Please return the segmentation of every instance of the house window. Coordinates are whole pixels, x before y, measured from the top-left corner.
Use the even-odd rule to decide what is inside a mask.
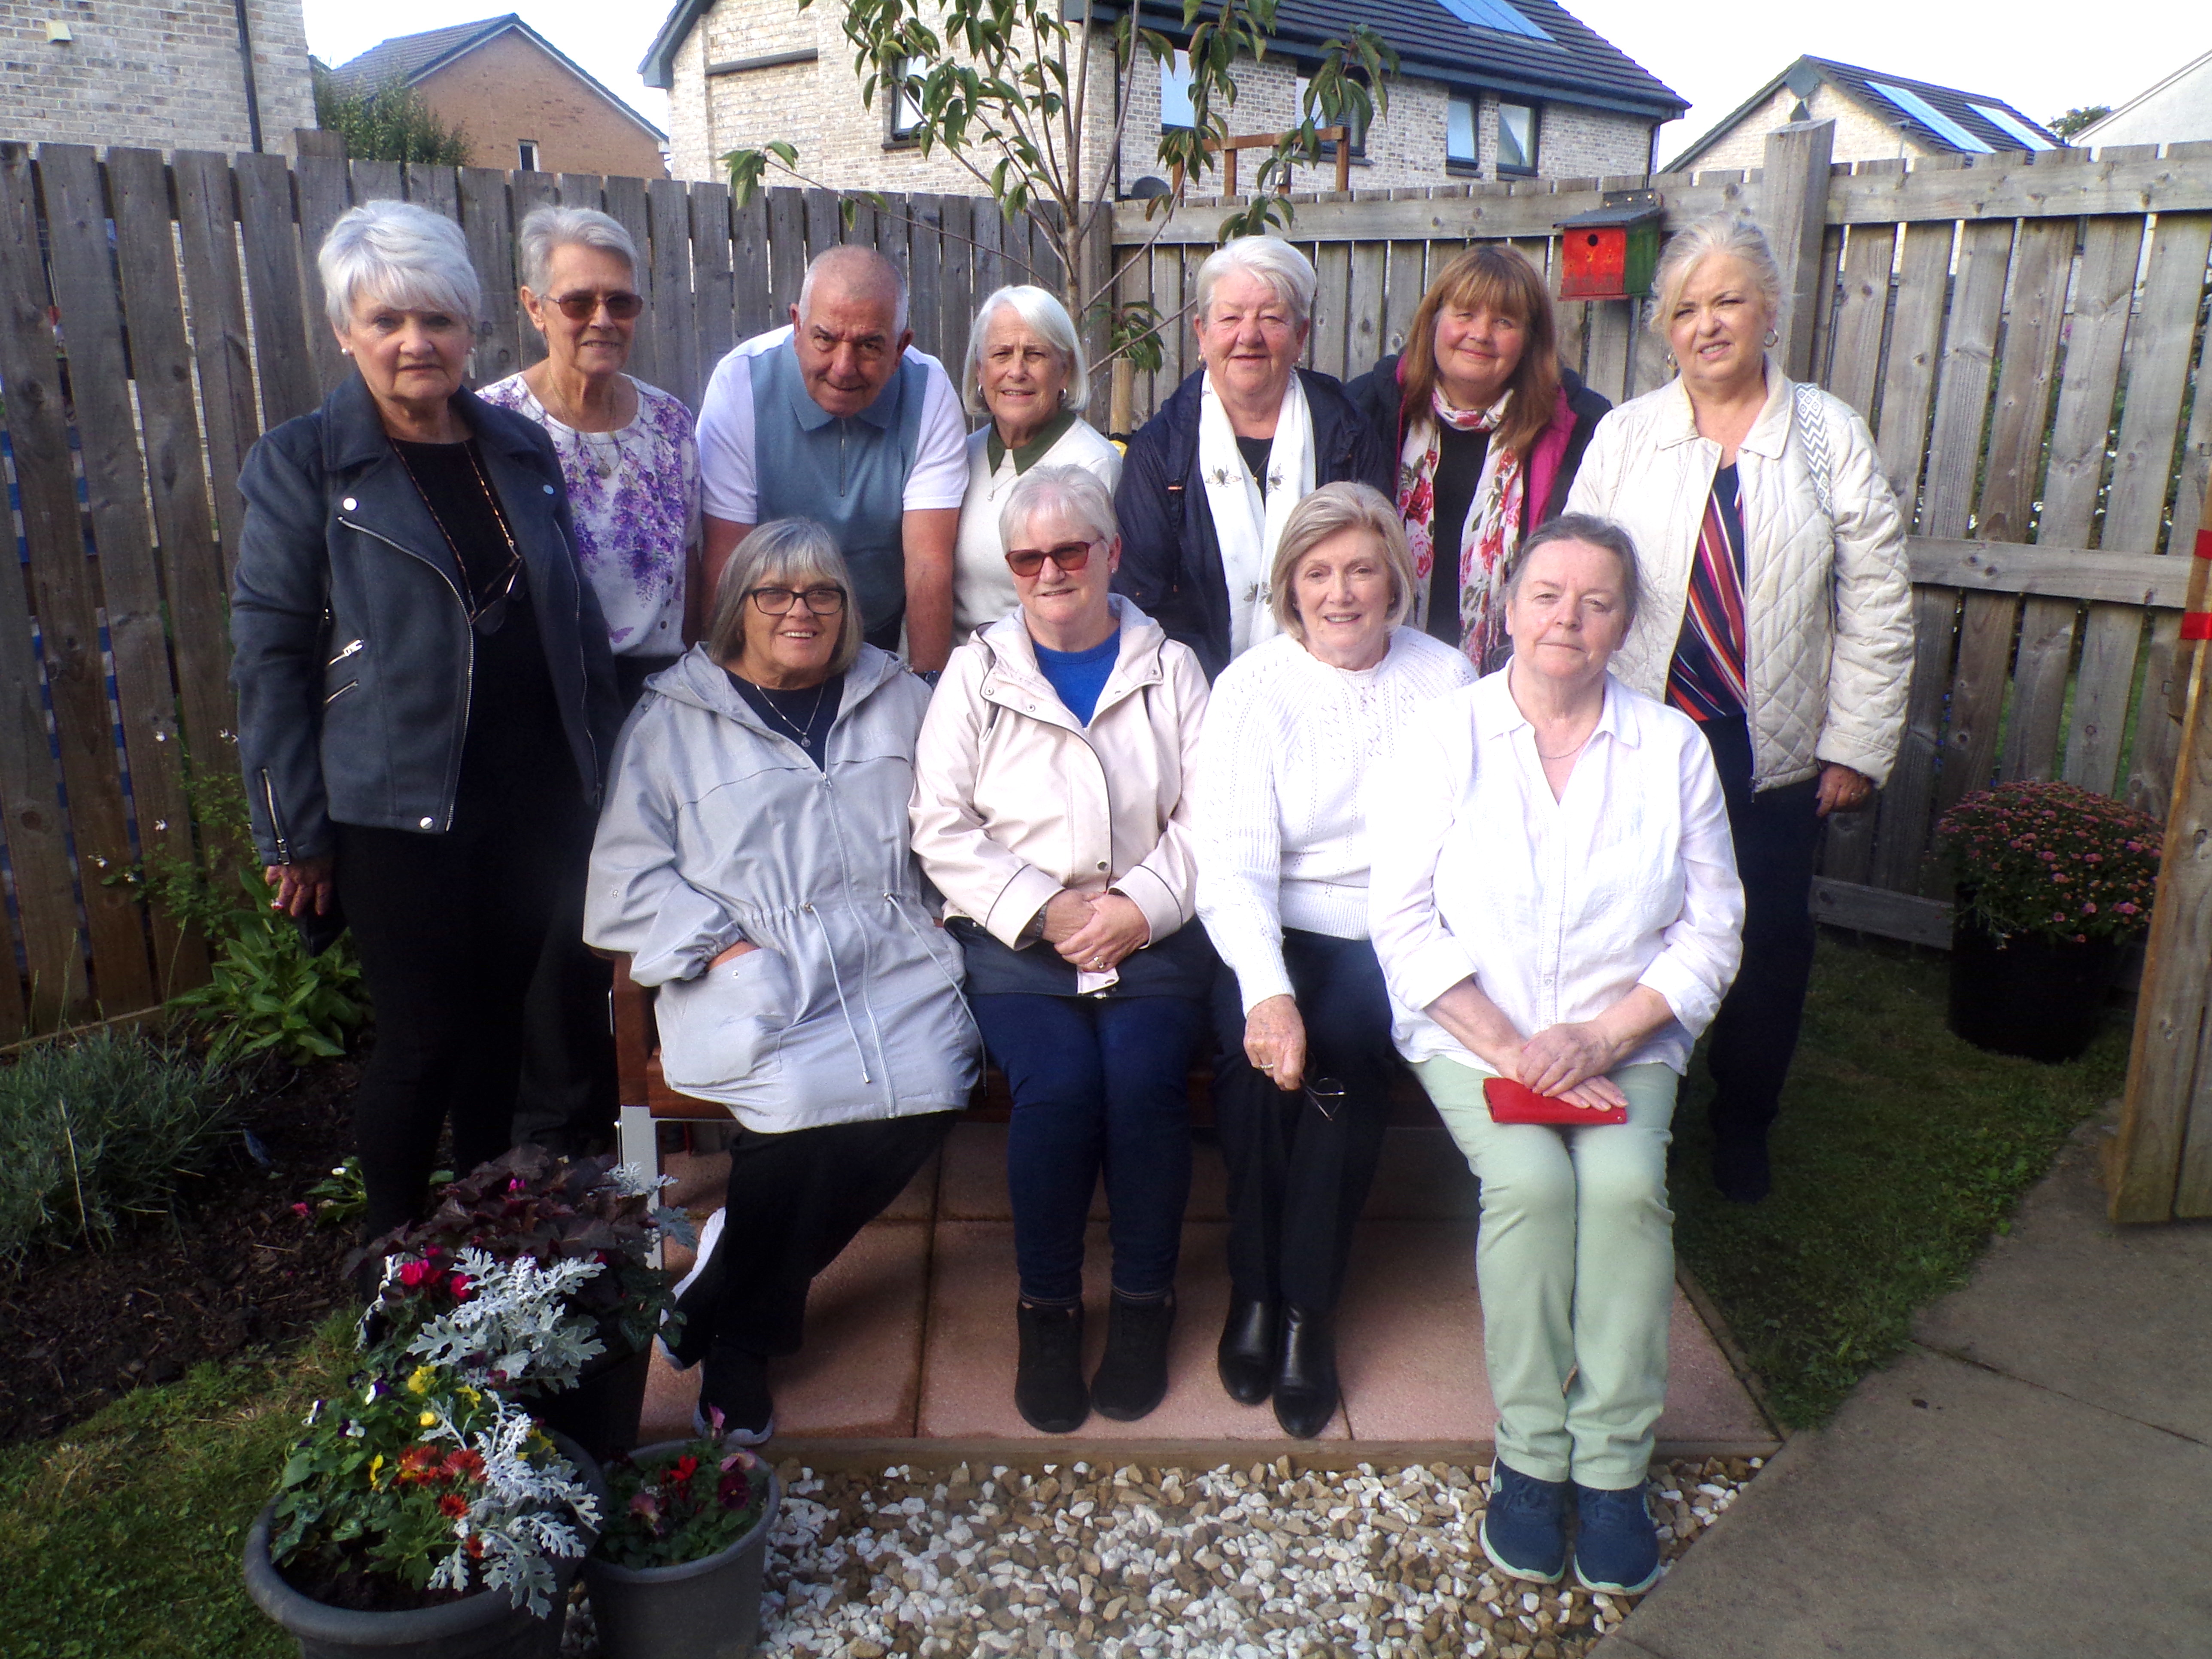
[[[534,172],[539,169],[539,148],[537,141],[520,141],[518,146],[520,171]]]
[[[1502,174],[1533,174],[1537,167],[1539,130],[1537,107],[1529,105],[1502,103],[1498,106],[1498,171]]]
[[[923,114],[916,88],[908,80],[914,60],[902,58],[896,63],[895,72],[896,82],[890,100],[890,131],[893,140],[911,140],[922,125]]]
[[[1347,111],[1343,123],[1351,129],[1352,153],[1354,156],[1364,156],[1368,123],[1355,111]],[[1306,113],[1306,96],[1310,78],[1300,73],[1296,78],[1293,110],[1298,119],[1303,120]],[[1334,141],[1323,141],[1318,147],[1322,157],[1333,158],[1335,152]],[[1326,124],[1324,118],[1317,109],[1314,117],[1318,124]]]
[[[1191,98],[1192,77],[1188,52],[1179,50],[1160,62],[1160,123],[1163,130],[1186,129],[1195,126],[1195,117]]]
[[[1474,94],[1452,94],[1449,102],[1447,125],[1447,166],[1450,172],[1472,173],[1479,170],[1480,156],[1477,120],[1479,100]]]

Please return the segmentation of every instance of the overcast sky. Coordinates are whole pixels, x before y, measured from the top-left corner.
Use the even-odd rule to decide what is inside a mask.
[[[1803,8],[1744,2],[1701,8],[1645,0],[1564,0],[1569,9],[1692,103],[1689,116],[1661,133],[1662,162],[1803,52],[2002,97],[2041,121],[2077,105],[2119,102],[2212,47],[2212,6],[2201,0],[2124,0],[2095,26],[2080,6],[2051,0],[1846,0]],[[515,8],[529,24],[665,129],[665,94],[643,87],[635,70],[666,11],[658,0],[609,6],[605,0],[526,0]],[[341,63],[388,37],[498,15],[496,0],[481,9],[465,0],[304,0],[310,49],[327,62]]]

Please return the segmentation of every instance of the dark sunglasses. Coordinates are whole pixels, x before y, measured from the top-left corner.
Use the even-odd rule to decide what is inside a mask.
[[[1048,558],[1062,573],[1079,572],[1087,566],[1093,549],[1101,544],[1095,542],[1068,542],[1048,549],[1022,549],[1007,550],[1005,557],[1014,574],[1025,578],[1036,575]]]
[[[585,322],[592,319],[603,305],[612,319],[618,321],[631,320],[641,313],[644,301],[639,295],[627,291],[604,294],[588,293],[572,294],[554,299],[550,301],[572,320]]]
[[[822,586],[799,592],[789,588],[772,586],[749,589],[748,596],[761,612],[773,617],[788,614],[795,603],[803,603],[808,612],[819,617],[836,616],[843,611],[848,599],[842,588],[832,586]]]

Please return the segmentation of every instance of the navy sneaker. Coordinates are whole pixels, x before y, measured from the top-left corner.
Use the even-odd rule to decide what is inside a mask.
[[[1515,1577],[1545,1583],[1557,1583],[1565,1574],[1567,1553],[1565,1524],[1568,1484],[1536,1480],[1512,1469],[1500,1460],[1495,1462],[1493,1483],[1479,1534],[1484,1553],[1497,1568]]]
[[[1574,1563],[1577,1580],[1586,1590],[1635,1595],[1649,1589],[1660,1576],[1661,1557],[1656,1529],[1647,1506],[1645,1485],[1640,1482],[1632,1489],[1612,1491],[1575,1486],[1578,1517]]]

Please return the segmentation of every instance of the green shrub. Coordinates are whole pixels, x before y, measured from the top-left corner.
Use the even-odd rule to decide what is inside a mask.
[[[0,1073],[0,1258],[19,1257],[33,1242],[78,1240],[88,1246],[110,1244],[131,1217],[170,1214],[183,1180],[209,1165],[224,1136],[234,1132],[236,1093],[228,1068],[218,1061],[140,1034],[107,1032],[35,1046]]]
[[[318,127],[341,134],[349,159],[462,166],[469,162],[469,139],[463,127],[443,125],[420,93],[396,78],[370,91],[341,82],[327,69],[317,63],[311,67]]]

